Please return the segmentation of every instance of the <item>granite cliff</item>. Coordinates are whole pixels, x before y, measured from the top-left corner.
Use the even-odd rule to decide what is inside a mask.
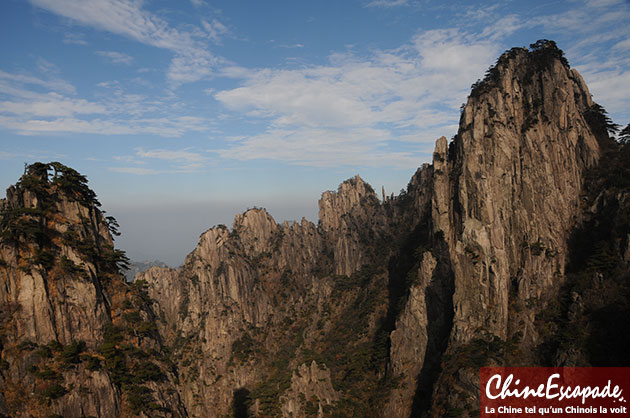
[[[7,190],[7,197],[1,201],[0,285],[0,344],[2,367],[0,379],[0,414],[16,417],[43,416],[81,417],[86,416],[148,416],[158,412],[163,416],[187,416],[175,388],[176,370],[165,354],[155,326],[155,318],[144,289],[126,284],[118,269],[127,262],[125,254],[113,248],[112,233],[117,233],[116,220],[104,216],[95,195],[86,185],[86,179],[75,171],[58,163],[35,163],[27,168],[19,182]]]
[[[614,320],[628,316],[628,264],[630,260],[630,147],[615,143],[608,134],[614,127],[601,107],[594,103],[584,82],[551,41],[540,41],[530,47],[508,50],[474,87],[462,111],[457,136],[437,139],[432,163],[421,166],[400,195],[378,199],[373,189],[358,176],[321,195],[318,225],[306,221],[277,223],[264,209],[254,208],[236,216],[232,228],[220,225],[205,231],[181,268],[152,267],[128,285],[117,270],[125,257],[113,248],[114,219],[104,217],[82,176],[57,164],[32,166],[1,203],[2,218],[0,310],[2,374],[0,413],[13,416],[123,416],[346,417],[477,416],[480,365],[627,365],[628,332]],[[51,387],[57,388],[53,395],[34,395]],[[29,402],[17,402],[30,392]]]

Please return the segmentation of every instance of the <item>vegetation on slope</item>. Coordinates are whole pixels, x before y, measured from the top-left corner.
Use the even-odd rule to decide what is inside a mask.
[[[19,182],[7,191],[7,200],[2,203],[0,218],[0,245],[7,254],[14,254],[16,266],[4,260],[0,264],[0,277],[3,281],[36,271],[43,277],[51,305],[60,307],[74,302],[67,300],[66,291],[73,281],[91,282],[96,290],[97,303],[105,303],[110,322],[105,323],[100,341],[88,345],[83,341],[73,341],[65,345],[55,338],[44,345],[20,339],[15,322],[21,306],[16,301],[0,307],[0,354],[3,366],[0,373],[14,367],[21,371],[21,363],[28,366],[20,384],[7,384],[2,391],[11,415],[27,412],[36,416],[48,416],[65,396],[80,389],[74,386],[78,379],[105,372],[114,386],[122,393],[123,408],[134,414],[144,412],[156,416],[170,415],[171,409],[156,403],[149,382],[164,382],[173,367],[162,353],[149,298],[141,281],[128,286],[121,273],[129,261],[123,252],[114,248],[110,235],[118,235],[118,225],[113,217],[104,217],[95,194],[87,185],[87,179],[72,169],[56,162],[48,164],[35,163],[27,167]],[[38,395],[21,399],[19,393],[30,392]],[[71,261],[70,253],[76,254],[81,261]],[[8,375],[3,377],[9,383],[12,378]]]

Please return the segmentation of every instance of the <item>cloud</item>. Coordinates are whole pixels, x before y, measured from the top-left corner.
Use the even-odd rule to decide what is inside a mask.
[[[192,152],[187,149],[181,150],[167,150],[163,149],[145,150],[142,148],[137,148],[137,155],[142,158],[147,158],[190,163],[197,163],[205,161],[205,157],[198,153]]]
[[[87,2],[83,0],[29,0],[35,5],[56,14],[70,19],[83,25],[121,35],[151,46],[172,51],[175,55],[167,72],[167,77],[172,84],[176,86],[185,82],[196,81],[212,73],[211,67],[217,63],[217,59],[195,38],[193,33],[180,30],[170,27],[166,21],[141,8],[143,1],[125,0],[94,0]]]
[[[177,150],[157,149],[146,149],[138,147],[135,155],[118,156],[114,157],[114,160],[136,165],[132,167],[127,166],[123,167],[110,167],[109,170],[123,173],[140,175],[166,173],[187,173],[197,171],[209,162],[209,158],[199,153],[193,151],[189,148]],[[137,167],[151,164],[149,163],[162,165],[159,169],[143,167]]]
[[[304,65],[296,69],[245,69],[236,66],[222,69],[222,74],[243,80],[236,88],[215,92],[214,97],[235,115],[245,115],[262,123],[265,127],[262,132],[235,137],[225,148],[216,151],[221,157],[244,160],[260,158],[312,166],[365,165],[417,166],[420,155],[426,152],[438,136],[455,134],[458,124],[460,104],[465,101],[472,83],[482,76],[503,50],[512,46],[504,44],[506,38],[519,31],[536,30],[544,34],[555,33],[578,41],[576,47],[568,50],[567,55],[582,73],[598,100],[614,111],[629,108],[628,95],[630,58],[622,52],[630,48],[623,32],[613,28],[623,24],[629,13],[615,12],[615,1],[592,1],[561,13],[532,18],[515,14],[501,15],[499,5],[490,6],[481,14],[468,10],[456,25],[467,29],[447,28],[420,32],[404,45],[392,50],[375,50],[364,56],[342,53],[332,54],[325,65]],[[375,1],[369,5],[383,7],[406,4],[402,1]],[[610,42],[611,48],[595,47]],[[471,13],[476,22],[470,26]]]
[[[495,59],[500,49],[496,42],[467,34],[455,29],[426,31],[396,50],[374,51],[369,55],[361,57],[348,53],[330,55],[328,64],[288,70],[261,69],[239,72],[245,78],[238,88],[216,92],[214,97],[231,111],[268,122],[264,132],[235,139],[225,149],[216,150],[222,157],[244,160],[259,158],[284,161],[294,164],[325,166],[349,164],[376,166],[414,167],[418,165],[421,153],[438,137],[434,134],[453,134],[459,118],[458,108],[467,96],[470,86]],[[390,144],[395,140],[406,143],[396,152]]]
[[[298,43],[294,44],[286,45],[278,45],[277,48],[283,48],[290,49],[299,48],[303,48],[304,46],[304,44]]]
[[[65,33],[64,36],[63,42],[66,44],[71,44],[85,46],[89,44],[86,40],[85,42],[84,36],[83,34],[73,33]]]
[[[230,30],[226,26],[216,19],[213,19],[211,23],[204,19],[202,21],[202,25],[208,36],[212,41],[216,43],[220,43],[221,36],[228,34]]]
[[[130,65],[134,58],[126,54],[114,51],[95,51],[95,54],[105,58],[116,64],[121,64]]]
[[[44,74],[57,74],[59,73],[59,69],[57,65],[41,57],[37,59],[36,64],[39,71]]]
[[[537,17],[528,20],[528,26],[541,26],[550,33],[563,35],[570,34],[574,36],[592,33],[608,34],[614,36],[615,32],[611,30],[611,25],[616,24],[624,25],[630,16],[630,9],[626,7],[618,7],[616,1],[585,1],[586,7],[575,7],[565,12]],[[621,38],[628,37],[622,30],[615,35]]]
[[[191,51],[188,53],[183,52],[173,58],[167,72],[167,77],[175,87],[185,83],[194,82],[209,76],[213,73],[213,67],[219,62],[216,58],[206,51]]]
[[[314,128],[282,129],[278,128],[272,128],[262,134],[239,139],[232,147],[214,151],[224,158],[246,161],[260,159],[264,159],[287,162],[291,164],[319,167],[356,166],[362,166],[381,167],[385,166],[403,168],[417,167],[419,162],[417,153],[393,151],[388,147],[388,141],[392,139],[388,130],[370,128],[341,130],[333,130]]]
[[[503,39],[519,30],[528,24],[515,15],[509,15],[498,19],[493,24],[486,27],[480,36],[484,39],[487,39],[491,41],[495,41]]]
[[[98,83],[101,87],[114,89],[113,93],[95,101],[74,97],[74,86],[59,79],[45,80],[29,75],[0,72],[0,127],[25,135],[53,134],[64,133],[115,135],[151,134],[166,137],[179,137],[188,132],[200,132],[208,129],[208,121],[204,118],[182,114],[178,104],[156,99],[151,100],[141,95],[124,93],[117,81]]]
[[[107,112],[106,108],[101,104],[93,103],[83,99],[69,99],[55,93],[51,93],[47,95],[43,95],[41,100],[19,102],[9,101],[0,101],[0,113],[6,113],[18,115],[28,114],[35,117],[66,117],[78,114],[102,114]]]
[[[613,50],[620,51],[630,51],[630,39],[626,39],[621,41],[620,41],[613,46]]]
[[[408,4],[409,0],[374,0],[372,1],[365,6],[367,7],[391,7],[400,6]]]
[[[0,151],[0,160],[5,160],[26,159],[32,161],[42,161],[47,160],[51,161],[67,159],[67,155],[56,152],[45,150],[37,150],[35,151],[12,152]]]
[[[625,2],[622,0],[587,0],[586,2],[587,6],[595,8],[602,7],[607,7],[607,6],[623,4]]]
[[[142,175],[153,175],[160,174],[160,171],[152,169],[140,167],[109,167],[108,170],[114,172],[127,174]]]
[[[205,127],[195,123],[191,123],[181,118],[172,119],[164,118],[131,119],[113,118],[103,118],[81,119],[74,117],[60,117],[52,119],[39,119],[34,117],[24,118],[16,118],[0,116],[0,125],[11,130],[23,135],[54,134],[64,133],[73,134],[120,135],[129,135],[148,134],[165,137],[180,137],[188,132],[205,130]]]
[[[12,74],[0,70],[0,90],[6,94],[13,89],[16,84],[42,87],[47,90],[51,90],[57,92],[69,94],[74,94],[76,91],[74,86],[67,81],[56,78],[43,79],[29,75],[23,74]]]

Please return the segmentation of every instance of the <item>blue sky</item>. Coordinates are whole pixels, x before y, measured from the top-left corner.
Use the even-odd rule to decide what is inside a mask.
[[[378,190],[383,185],[389,194],[403,189],[418,166],[430,160],[435,139],[456,134],[460,108],[472,85],[505,49],[528,45],[541,38],[554,39],[586,80],[596,101],[605,107],[615,122],[625,126],[630,120],[630,2],[617,0],[446,2],[403,0],[287,1],[138,0],[2,0],[0,10],[0,189],[16,182],[26,161],[60,161],[86,175],[108,213],[119,220],[123,234],[116,243],[134,259],[158,258],[173,265],[181,263],[203,230],[221,222],[231,226],[234,214],[252,206],[266,207],[277,221],[316,217],[319,194],[358,173]]]

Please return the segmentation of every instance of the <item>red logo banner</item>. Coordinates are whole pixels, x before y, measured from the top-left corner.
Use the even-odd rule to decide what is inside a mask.
[[[612,367],[596,368],[545,368],[523,367],[514,368],[486,367],[480,369],[480,417],[574,417],[625,417],[630,415],[630,368],[616,368]]]

